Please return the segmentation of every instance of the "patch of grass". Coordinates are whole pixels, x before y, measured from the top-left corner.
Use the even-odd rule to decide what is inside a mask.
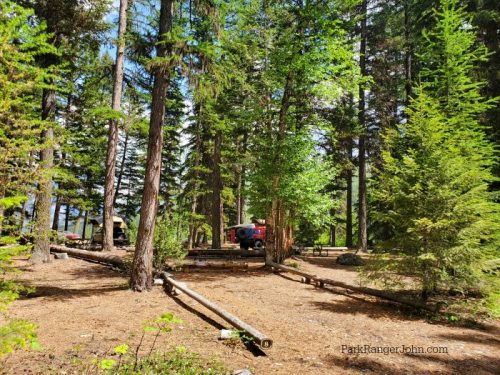
[[[219,362],[213,361],[206,363],[202,361],[197,353],[188,353],[184,347],[178,347],[176,350],[162,355],[157,354],[141,360],[136,372],[123,371],[118,374],[168,374],[191,375],[206,375],[227,374],[229,373]]]
[[[115,347],[111,352],[99,357],[94,357],[84,365],[80,366],[84,374],[105,374],[128,375],[157,374],[190,375],[204,375],[227,374],[229,373],[221,364],[214,360],[208,362],[203,360],[197,353],[188,352],[184,346],[178,346],[175,350],[164,353],[153,351],[160,335],[169,334],[174,326],[183,322],[171,313],[165,313],[155,319],[147,321],[143,327],[143,331],[138,345],[134,348],[130,348],[128,344],[123,343]],[[153,341],[145,356],[139,356],[140,349],[144,344],[144,337],[149,334],[153,334]]]
[[[226,369],[217,360],[205,361],[196,353],[190,352],[183,346],[179,346],[174,350],[164,353],[152,353],[136,362],[133,356],[126,356],[122,350],[119,354],[115,349],[115,353],[119,357],[116,359],[112,358],[94,359],[91,368],[87,368],[91,374],[94,371],[99,374],[128,375],[157,374],[188,375],[216,375],[229,374],[230,372]]]
[[[485,300],[485,306],[487,310],[494,319],[500,319],[500,293],[499,291],[495,291],[490,294]]]

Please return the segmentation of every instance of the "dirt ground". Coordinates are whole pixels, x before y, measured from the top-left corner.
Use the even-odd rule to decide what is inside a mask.
[[[13,303],[10,310],[13,317],[31,320],[37,324],[42,349],[35,351],[19,351],[8,356],[0,365],[4,374],[75,373],[75,358],[90,358],[96,355],[101,356],[118,344],[127,343],[133,348],[139,342],[144,322],[169,311],[184,321],[156,345],[156,349],[166,351],[180,344],[207,359],[216,358],[231,370],[247,368],[254,374],[355,374],[363,373],[384,374],[500,374],[500,323],[488,322],[474,329],[427,321],[424,317],[412,315],[398,306],[360,295],[320,288],[300,283],[299,277],[286,274],[273,274],[263,268],[258,260],[250,261],[249,270],[176,273],[175,277],[272,338],[275,344],[263,354],[237,343],[218,340],[220,328],[231,328],[227,323],[185,295],[174,298],[167,296],[159,285],[147,293],[135,293],[128,290],[126,276],[108,267],[76,259],[58,260],[33,268],[22,259],[17,261],[24,271],[19,277],[22,282],[36,287],[36,292]],[[335,265],[335,253],[329,257],[313,257],[295,261],[301,270],[350,283],[356,283],[356,271],[352,268]],[[359,345],[363,351],[367,345],[380,353],[351,353]],[[147,351],[152,338],[148,336],[142,350]],[[394,353],[405,349],[407,353]]]

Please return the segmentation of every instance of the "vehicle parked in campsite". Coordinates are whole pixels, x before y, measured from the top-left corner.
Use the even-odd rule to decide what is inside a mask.
[[[261,249],[265,246],[266,229],[266,225],[254,224],[240,224],[228,228],[230,241],[232,243],[240,243],[240,248],[245,249],[253,248],[256,249]]]
[[[121,218],[117,216],[113,216],[113,236],[114,244],[119,245],[128,245],[129,241],[126,233],[127,225],[125,221]],[[103,230],[102,219],[95,219],[95,218],[89,221],[93,226],[93,232],[91,238],[91,243],[96,244],[101,244],[103,240]]]

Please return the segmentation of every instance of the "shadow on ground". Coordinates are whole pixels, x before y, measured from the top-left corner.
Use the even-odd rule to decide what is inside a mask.
[[[497,351],[500,346],[500,340],[496,337],[498,337],[498,330],[494,327],[490,327],[484,332],[476,332],[472,335],[467,333],[455,333],[441,334],[437,336],[441,339],[450,340],[450,341],[467,342],[488,345],[494,347]]]
[[[257,267],[250,267],[247,269],[237,269],[233,270],[219,269],[210,269],[200,270],[196,272],[172,272],[174,278],[187,282],[206,281],[215,281],[222,280],[228,278],[237,278],[264,277],[273,275],[265,268],[266,267],[262,265]]]
[[[358,268],[359,267],[353,266],[349,266],[337,264],[336,260],[339,255],[347,253],[348,252],[343,252],[337,251],[335,252],[330,252],[329,256],[301,256],[297,258],[302,261],[318,267],[325,268],[333,270],[342,270],[348,272],[352,272],[356,273]]]
[[[500,367],[500,360],[493,357],[485,356],[467,359],[454,359],[447,354],[435,355],[428,355],[420,354],[416,355],[394,354],[404,356],[404,368],[399,367],[379,361],[375,356],[384,354],[364,354],[362,355],[328,355],[324,360],[329,366],[346,370],[354,370],[363,373],[369,373],[393,375],[408,374],[429,374],[433,373],[460,374],[497,374]],[[430,364],[435,365],[430,368]],[[438,366],[439,370],[434,367]]]
[[[98,295],[102,296],[104,294],[110,293],[118,291],[128,290],[128,286],[124,283],[123,285],[105,286],[97,288],[84,288],[80,289],[59,287],[46,285],[27,285],[28,287],[36,289],[34,292],[22,297],[21,299],[25,299],[44,298],[45,300],[62,301]]]

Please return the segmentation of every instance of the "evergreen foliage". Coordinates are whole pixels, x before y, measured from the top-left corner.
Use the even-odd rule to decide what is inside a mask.
[[[396,258],[381,255],[368,276],[388,283],[401,281],[404,276],[413,276],[425,298],[439,289],[451,289],[464,292],[473,288],[487,289],[484,284],[485,278],[482,272],[485,261],[498,256],[500,221],[500,207],[488,187],[494,179],[491,170],[496,160],[493,145],[489,143],[479,122],[479,116],[492,103],[481,97],[479,90],[483,83],[473,81],[473,69],[485,55],[484,47],[475,47],[475,36],[463,11],[454,0],[443,0],[441,8],[435,12],[436,26],[427,34],[427,47],[424,55],[430,64],[422,70],[422,85],[416,89],[416,96],[408,110],[409,122],[400,125],[398,129],[387,132],[386,140],[388,147],[383,153],[383,170],[379,171],[372,193],[375,201],[381,205],[373,217],[390,228],[390,238],[381,244],[390,253],[397,254]]]
[[[0,5],[0,234],[6,251],[3,265],[21,248],[12,244],[22,234],[24,240],[35,239],[38,261],[48,261],[50,222],[54,229],[83,230],[76,222],[102,216],[102,202],[106,175],[106,129],[111,120],[120,120],[114,193],[115,213],[135,224],[143,202],[144,191],[154,185],[154,199],[146,199],[150,215],[147,226],[157,223],[157,231],[131,230],[131,241],[136,234],[148,236],[148,251],[154,233],[156,267],[162,264],[166,255],[181,255],[181,246],[221,246],[226,227],[265,218],[269,237],[266,240],[268,255],[278,261],[289,257],[293,241],[353,246],[353,223],[368,212],[368,244],[381,253],[366,275],[387,284],[396,284],[409,275],[419,286],[424,298],[441,289],[464,292],[477,287],[486,291],[498,270],[499,212],[497,151],[491,140],[498,143],[498,6],[492,1],[414,0],[327,0],[322,2],[265,1],[262,0],[200,1],[134,0],[128,9],[122,111],[111,110],[114,64],[110,20],[117,13],[108,0],[4,0]],[[149,173],[148,181],[159,181],[157,198],[156,184],[145,184],[148,143],[157,144],[154,173]],[[352,192],[368,187],[368,208]],[[154,81],[162,82],[153,104]],[[163,9],[163,31],[159,36],[160,8]],[[154,132],[149,132],[148,118],[155,118]]]

